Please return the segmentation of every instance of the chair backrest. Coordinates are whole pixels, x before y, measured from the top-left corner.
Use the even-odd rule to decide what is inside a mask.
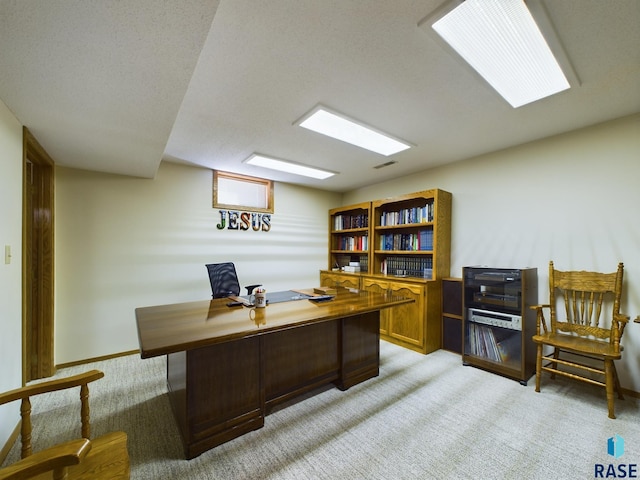
[[[552,332],[561,331],[583,337],[591,337],[599,339],[606,339],[613,343],[619,341],[622,331],[618,332],[618,323],[613,319],[619,316],[623,274],[623,264],[619,262],[617,271],[612,273],[605,273],[582,271],[563,271],[555,270],[553,262],[549,262],[549,269],[551,326]]]
[[[211,264],[206,265],[208,272],[211,285],[212,293],[213,298],[223,298],[232,295],[238,296],[240,293],[240,286],[234,264],[230,261],[225,263]]]

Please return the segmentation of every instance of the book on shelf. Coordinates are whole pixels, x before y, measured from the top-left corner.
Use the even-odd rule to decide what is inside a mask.
[[[431,200],[421,207],[414,207],[402,209],[395,211],[387,211],[381,213],[380,226],[391,226],[407,224],[414,224],[432,222],[434,217],[434,204]]]
[[[368,235],[357,235],[353,236],[340,236],[337,240],[337,248],[340,250],[365,251],[369,249]]]
[[[381,261],[381,274],[386,275],[413,277],[431,279],[433,272],[433,261],[431,257],[387,257]]]
[[[429,251],[433,250],[433,229],[426,229],[415,233],[396,233],[380,234],[380,250],[386,250],[415,251]]]
[[[368,228],[368,214],[338,214],[334,216],[333,222],[334,230],[342,230],[360,228]]]

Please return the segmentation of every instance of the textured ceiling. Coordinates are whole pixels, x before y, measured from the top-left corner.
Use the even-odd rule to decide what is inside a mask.
[[[548,0],[543,3],[581,83],[569,90],[518,109],[514,109],[436,39],[417,24],[439,7],[443,0],[314,1],[306,0],[136,1],[0,0],[0,98],[32,132],[60,165],[153,178],[161,159],[343,191],[632,114],[640,111],[640,3],[636,0]],[[292,125],[318,102],[413,143],[416,147],[386,158]],[[254,152],[341,172],[323,181],[272,172],[241,163]],[[382,169],[372,168],[390,160],[398,162]]]

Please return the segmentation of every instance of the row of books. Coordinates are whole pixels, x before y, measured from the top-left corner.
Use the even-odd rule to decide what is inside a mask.
[[[333,217],[333,226],[334,230],[341,230],[359,228],[368,228],[368,221],[369,219],[368,214],[338,214]]]
[[[468,326],[468,341],[469,353],[473,355],[485,358],[498,363],[503,363],[509,361],[519,361],[521,346],[520,333],[512,333],[503,338],[498,340],[492,327],[469,322]]]
[[[431,202],[422,207],[417,207],[402,209],[398,211],[382,212],[380,224],[382,226],[390,226],[406,224],[416,224],[429,222],[433,222],[434,212],[434,203]]]
[[[426,229],[415,233],[410,233],[402,234],[398,233],[380,234],[380,250],[386,250],[421,251],[428,251],[433,250],[433,229]]]
[[[386,275],[405,276],[431,279],[432,277],[433,261],[431,257],[389,257],[381,261],[381,273]]]
[[[336,249],[342,250],[359,251],[367,251],[369,247],[368,235],[358,235],[354,236],[341,236],[338,238],[336,238]]]

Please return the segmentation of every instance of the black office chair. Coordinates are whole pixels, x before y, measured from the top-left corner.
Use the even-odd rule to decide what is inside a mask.
[[[215,264],[206,264],[210,280],[213,298],[224,298],[231,295],[236,296],[240,296],[240,287],[234,263],[230,262]],[[253,291],[256,287],[261,286],[260,284],[244,286],[247,290],[247,295],[251,295]]]

